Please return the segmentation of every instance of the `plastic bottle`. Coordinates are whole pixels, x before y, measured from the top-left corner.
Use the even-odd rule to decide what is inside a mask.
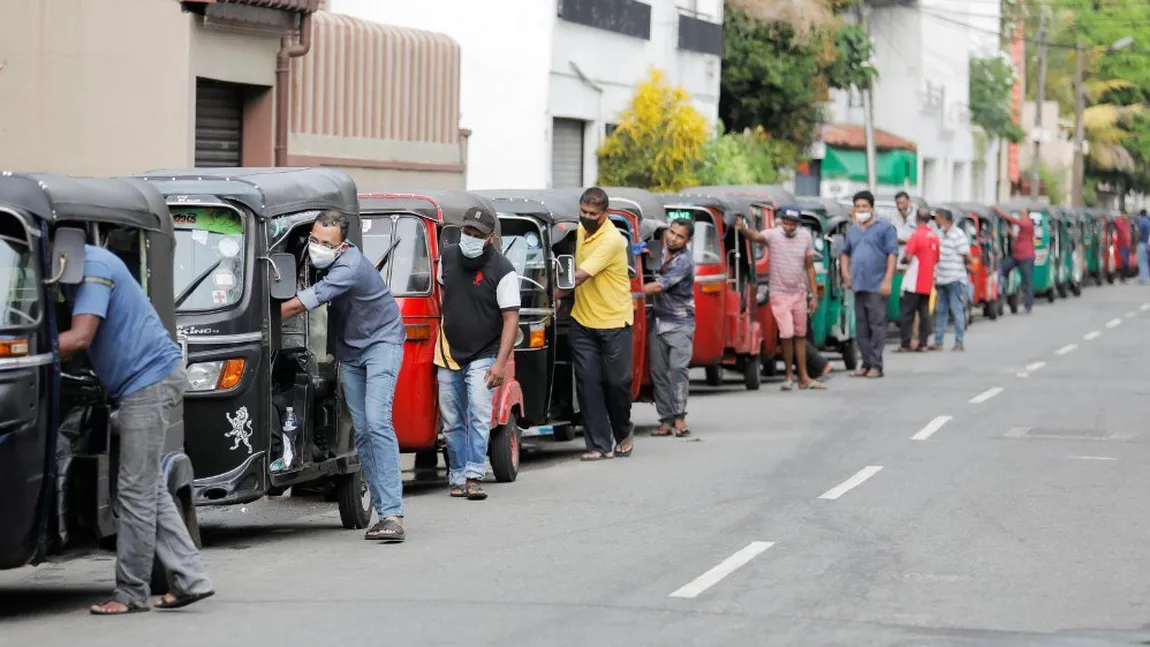
[[[284,467],[290,468],[293,462],[293,454],[292,443],[300,426],[300,420],[290,405],[286,410],[284,417],[282,429],[283,433],[283,448],[284,446],[283,461]]]

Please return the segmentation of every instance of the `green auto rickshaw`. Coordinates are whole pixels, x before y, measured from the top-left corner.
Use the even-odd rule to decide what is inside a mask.
[[[1052,263],[1051,267],[1054,277],[1054,287],[1059,297],[1066,298],[1072,293],[1080,294],[1080,277],[1076,285],[1074,256],[1075,244],[1074,230],[1076,225],[1076,218],[1073,210],[1061,207],[1053,206],[1048,210],[1051,235],[1050,253]]]
[[[1106,215],[1104,210],[1093,208],[1083,209],[1082,227],[1083,231],[1083,253],[1085,260],[1085,275],[1089,277],[1099,286],[1103,284],[1105,272],[1104,256],[1106,249]]]
[[[1051,223],[1051,208],[1049,204],[1032,201],[1020,201],[1001,207],[1015,217],[1020,217],[1023,210],[1027,210],[1034,225],[1035,260],[1032,281],[1035,296],[1044,296],[1053,303],[1057,297],[1056,275],[1053,255],[1058,253],[1055,238],[1057,229]]]
[[[1002,277],[1000,272],[999,283],[1000,287],[999,314],[1003,312],[1002,303],[1008,306],[1012,314],[1016,314],[1022,301],[1021,286],[1021,277],[1019,272],[1013,270],[1007,277]],[[1012,257],[1013,249],[1012,224],[1003,218],[995,211],[991,209],[991,214],[996,220],[996,233],[1001,259]]]
[[[801,224],[810,230],[814,239],[815,269],[819,305],[811,320],[808,335],[814,345],[821,350],[841,352],[847,370],[857,369],[858,356],[855,344],[855,318],[852,292],[843,287],[840,269],[840,253],[850,221],[846,207],[830,199],[810,198],[800,198],[798,202],[801,210]]]

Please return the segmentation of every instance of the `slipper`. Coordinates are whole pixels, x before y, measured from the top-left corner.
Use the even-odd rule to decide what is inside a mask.
[[[905,353],[912,352],[912,348],[900,346],[895,351],[895,352],[900,353]]]
[[[789,391],[793,390],[794,386],[794,382],[791,380],[785,380],[780,386],[780,391]]]
[[[481,501],[486,499],[488,495],[479,483],[469,483],[466,487],[466,498],[470,501]]]
[[[883,371],[879,370],[872,369],[872,371],[868,373],[865,377],[871,379],[883,378],[884,376]]]
[[[826,390],[827,388],[824,384],[816,380],[813,380],[805,385],[800,385],[800,390]]]
[[[449,495],[453,498],[467,498],[467,493],[465,485],[455,485],[450,487]]]
[[[583,462],[592,462],[613,459],[615,454],[608,452],[609,453],[596,452],[589,452],[582,455],[579,459]]]
[[[851,374],[852,377],[861,378],[867,377],[869,370],[868,368],[860,368]]]
[[[157,609],[171,610],[185,607],[210,597],[214,596],[214,591],[208,591],[208,592],[183,596],[173,596],[169,602],[167,595],[161,597],[154,605]]]
[[[400,523],[393,519],[386,519],[377,523],[368,530],[365,534],[365,540],[372,541],[378,541],[386,543],[400,543],[404,541],[406,537],[405,531]]]
[[[674,432],[673,427],[664,423],[660,425],[657,429],[650,434],[653,437],[660,437],[671,436]]]
[[[89,608],[90,614],[100,616],[113,616],[124,615],[147,612],[151,609],[145,605],[124,603],[114,599],[108,599]],[[124,606],[125,610],[121,611],[110,611],[104,610],[104,607],[113,603],[118,603]]]
[[[691,434],[689,427],[685,427],[681,429],[675,429],[674,432],[675,437],[682,438],[689,437]]]

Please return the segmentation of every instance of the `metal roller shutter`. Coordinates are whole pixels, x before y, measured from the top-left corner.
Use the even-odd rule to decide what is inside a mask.
[[[571,119],[555,118],[553,122],[552,139],[552,188],[578,188],[583,186],[584,170],[583,165],[585,122]]]
[[[200,167],[230,167],[242,165],[243,94],[241,86],[204,79],[197,79],[196,88],[195,149],[195,166]]]

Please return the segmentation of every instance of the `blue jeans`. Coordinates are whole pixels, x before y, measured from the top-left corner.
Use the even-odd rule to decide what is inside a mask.
[[[381,520],[387,517],[402,517],[404,513],[402,497],[402,479],[399,447],[392,419],[394,393],[403,357],[403,345],[379,342],[365,349],[358,358],[340,363],[340,377],[345,399],[353,422],[357,450],[376,512]]]
[[[476,359],[455,371],[442,367],[438,368],[439,402],[443,432],[446,438],[449,467],[449,483],[453,486],[462,485],[468,480],[483,480],[486,473],[486,459],[491,426],[494,390],[488,388],[485,379],[486,371],[495,364],[496,357]]]
[[[1150,283],[1150,246],[1146,243],[1139,242],[1137,246],[1139,283]]]
[[[1001,261],[1000,270],[1000,294],[1005,295],[1011,270],[1018,268],[1021,279],[1020,291],[1022,291],[1024,307],[1027,312],[1032,310],[1034,302],[1033,276],[1034,258],[1023,259],[1005,258]]]
[[[965,307],[964,294],[966,290],[965,283],[961,281],[944,285],[937,285],[935,328],[934,334],[936,347],[942,345],[949,318],[953,315],[955,331],[955,342],[958,346],[963,344],[965,328]]]

